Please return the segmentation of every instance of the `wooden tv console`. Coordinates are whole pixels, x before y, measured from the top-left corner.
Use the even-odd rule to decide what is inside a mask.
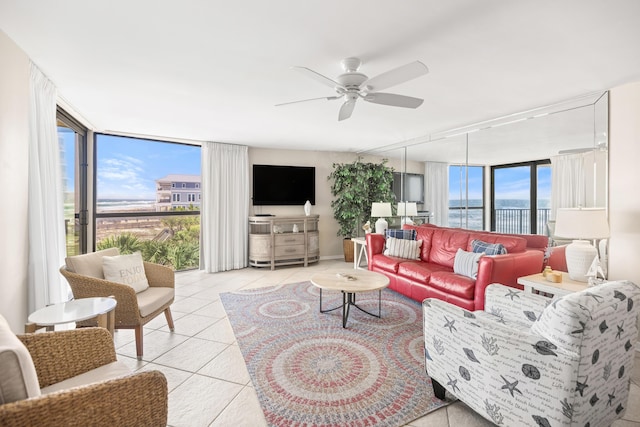
[[[302,264],[306,267],[310,263],[317,262],[319,258],[319,249],[318,214],[308,216],[249,216],[249,265],[256,267],[271,267],[272,271],[277,266]],[[294,232],[295,227],[298,231]]]

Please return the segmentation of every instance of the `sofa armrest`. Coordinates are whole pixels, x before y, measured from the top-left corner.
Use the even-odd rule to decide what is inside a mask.
[[[169,267],[162,265],[148,262],[144,262],[145,273],[150,287],[166,287],[175,288],[175,274],[173,269]]]
[[[518,324],[503,324],[501,319],[481,311],[470,312],[437,299],[428,299],[423,302],[424,324],[425,364],[428,375],[476,411],[503,425],[524,425],[511,418],[507,410],[492,419],[489,408],[503,407],[502,402],[512,401],[511,395],[526,398],[533,396],[548,396],[552,393],[562,396],[572,396],[574,391],[570,389],[577,382],[579,356],[557,348],[543,338]],[[550,419],[563,420],[563,407],[573,405],[571,398],[545,399],[544,406],[533,401],[534,414],[551,415]]]
[[[0,406],[0,425],[8,427],[46,426],[166,426],[168,411],[168,391],[166,379],[160,371],[147,371],[82,387],[78,387],[11,403]]]
[[[46,387],[107,364],[117,360],[112,337],[106,329],[96,327],[62,331],[50,333],[41,333],[18,335],[19,339],[23,342],[32,357],[39,381],[40,388]]]
[[[372,268],[372,263],[374,255],[381,254],[383,253],[385,244],[385,236],[381,234],[371,233],[367,233],[365,237],[366,241],[367,254],[368,262],[368,267],[370,271]]]
[[[520,289],[522,288],[517,282],[518,277],[542,272],[544,253],[537,250],[527,250],[523,252],[492,256],[484,256],[480,258],[475,290],[474,299],[475,307],[480,310],[484,309],[485,303],[485,290],[487,286],[493,283],[498,283]]]
[[[490,284],[485,291],[485,311],[510,322],[517,322],[530,327],[540,316],[545,307],[551,303],[552,299],[538,295],[533,294],[517,289],[499,284]]]

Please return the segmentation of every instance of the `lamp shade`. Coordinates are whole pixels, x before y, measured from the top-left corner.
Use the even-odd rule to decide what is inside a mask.
[[[575,239],[600,239],[609,237],[609,228],[605,209],[601,208],[559,208],[556,214],[556,221],[555,236],[564,238]]]
[[[400,216],[417,216],[417,203],[413,202],[399,202],[397,208],[397,215]]]
[[[381,218],[382,217],[388,217],[392,216],[391,205],[390,203],[373,202],[371,210],[371,217]]]

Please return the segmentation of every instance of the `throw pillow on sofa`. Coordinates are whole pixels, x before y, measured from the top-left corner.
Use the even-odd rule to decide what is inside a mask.
[[[417,240],[417,231],[414,229],[387,229],[385,234],[387,239],[391,237],[394,238],[410,240]]]
[[[419,259],[422,240],[411,240],[389,237],[387,240],[387,248],[384,252],[384,255],[408,259]]]
[[[480,258],[486,254],[482,252],[480,253],[468,252],[461,249],[458,249],[455,256],[453,265],[454,273],[466,276],[475,279],[477,278],[479,263]]]
[[[491,243],[485,242],[481,240],[472,240],[472,252],[477,253],[483,253],[486,255],[500,255],[508,253],[506,249],[501,243]]]

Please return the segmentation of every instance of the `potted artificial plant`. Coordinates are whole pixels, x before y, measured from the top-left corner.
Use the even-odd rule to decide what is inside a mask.
[[[331,193],[335,198],[331,203],[335,218],[339,225],[338,235],[344,238],[343,248],[346,262],[353,262],[353,243],[350,239],[359,235],[362,225],[370,219],[372,203],[377,202],[388,202],[393,203],[395,197],[392,190],[393,176],[393,169],[386,165],[386,159],[379,163],[364,163],[357,160],[352,163],[334,163],[332,172],[327,178],[334,181],[331,186]]]

